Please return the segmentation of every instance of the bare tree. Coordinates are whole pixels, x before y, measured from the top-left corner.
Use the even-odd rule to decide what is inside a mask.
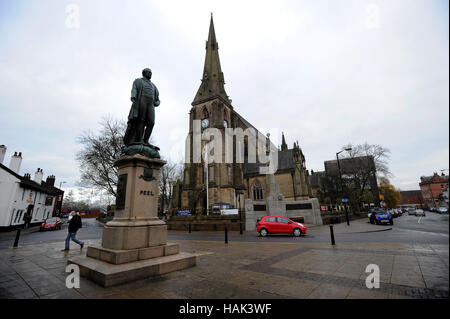
[[[180,163],[174,163],[169,160],[166,165],[161,168],[160,175],[159,191],[160,213],[161,213],[168,207],[171,200],[173,196],[173,183],[177,181],[182,179],[183,171],[183,165]]]
[[[351,150],[346,153],[342,153],[342,158],[353,158],[365,156],[372,156],[375,164],[376,173],[379,178],[383,176],[387,178],[394,176],[390,171],[388,165],[388,161],[390,157],[390,150],[378,144],[368,144],[367,142],[363,144],[353,145],[350,143],[342,147],[342,151],[343,150],[351,148]]]
[[[350,150],[346,152],[343,152],[339,161],[343,185],[341,183],[337,163],[333,163],[330,171],[325,182],[326,192],[329,198],[338,202],[340,197],[350,197],[350,203],[356,211],[359,207],[362,201],[367,201],[370,197],[376,204],[379,195],[377,183],[377,179],[386,178],[392,175],[388,167],[388,163],[390,150],[380,145],[364,143],[364,144],[355,145],[349,144],[342,147],[342,150]],[[368,194],[369,188],[372,194]]]
[[[104,117],[100,123],[101,130],[97,135],[89,131],[85,131],[79,136],[77,140],[84,148],[76,153],[76,159],[79,163],[81,174],[81,179],[79,184],[85,187],[92,187],[104,190],[109,194],[115,197],[118,177],[118,169],[114,166],[114,162],[120,155],[123,144],[123,137],[127,124],[123,121],[114,119],[110,117]]]

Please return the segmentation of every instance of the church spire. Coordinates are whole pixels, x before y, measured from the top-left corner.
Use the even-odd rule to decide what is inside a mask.
[[[281,151],[285,151],[289,148],[288,147],[285,140],[284,132],[282,132],[282,138]]]
[[[225,91],[224,85],[225,83],[223,73],[221,69],[218,51],[218,44],[216,38],[212,14],[211,15],[208,38],[206,45],[206,51],[204,68],[202,78],[202,82],[192,103],[192,105],[198,104],[210,99],[218,97],[230,104],[230,101]]]

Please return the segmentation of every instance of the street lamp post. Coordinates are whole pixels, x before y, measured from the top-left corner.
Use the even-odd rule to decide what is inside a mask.
[[[345,150],[340,150],[342,151],[337,152],[336,155],[338,167],[339,174],[341,187],[341,193],[343,197],[344,195],[344,190],[342,176],[339,160],[339,154],[344,151]],[[348,204],[344,203],[345,212],[347,225],[349,226],[350,225],[349,220],[347,205]],[[346,148],[345,151],[349,151],[353,150],[350,148]]]
[[[60,216],[61,214],[62,207],[63,195],[62,195],[64,192],[58,196],[60,199],[59,204],[58,202],[57,215]],[[59,186],[59,190],[61,190],[62,183],[63,184],[67,182],[65,181],[61,181]]]

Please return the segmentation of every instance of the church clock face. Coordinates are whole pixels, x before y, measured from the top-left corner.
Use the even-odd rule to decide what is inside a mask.
[[[201,127],[204,129],[209,127],[209,118],[206,118],[202,120],[201,123]]]

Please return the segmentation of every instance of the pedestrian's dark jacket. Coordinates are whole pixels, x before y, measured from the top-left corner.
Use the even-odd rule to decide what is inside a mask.
[[[68,230],[70,233],[74,233],[78,231],[79,228],[83,228],[82,227],[81,217],[78,215],[74,215],[69,222],[69,225]]]
[[[29,223],[31,220],[32,219],[31,214],[27,213],[25,213],[23,219],[23,220],[25,223]]]

